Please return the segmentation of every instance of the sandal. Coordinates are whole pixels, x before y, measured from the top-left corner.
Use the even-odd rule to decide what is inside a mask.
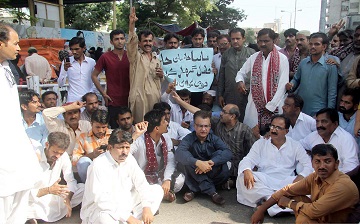
[[[176,196],[174,192],[170,190],[166,195],[164,195],[163,199],[168,201],[171,202],[175,201],[176,200]]]
[[[183,197],[186,202],[188,202],[194,199],[195,195],[194,192],[190,191],[188,192],[186,192]]]

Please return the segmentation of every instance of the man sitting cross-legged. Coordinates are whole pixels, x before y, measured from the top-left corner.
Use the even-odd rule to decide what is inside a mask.
[[[310,163],[310,159],[303,148],[300,143],[286,136],[291,122],[283,115],[276,115],[271,118],[270,133],[270,139],[258,139],[254,144],[245,158],[239,163],[238,172],[238,176],[236,184],[237,190],[237,201],[242,204],[255,208],[257,204],[269,198],[275,191],[280,189],[286,185],[297,181],[309,175],[313,170]],[[268,209],[269,216],[273,216],[282,211],[278,206],[274,206]],[[297,164],[301,164],[302,170],[296,168]],[[258,171],[252,171],[256,165]],[[298,175],[295,175],[295,169]]]
[[[61,132],[53,132],[48,135],[48,140],[45,144],[45,148],[40,147],[38,151],[40,163],[43,172],[41,184],[38,188],[31,190],[29,201],[28,219],[40,219],[49,222],[54,222],[59,220],[65,216],[70,217],[72,212],[72,208],[80,204],[82,200],[84,189],[84,184],[78,184],[73,175],[72,170],[71,162],[66,151],[70,143],[70,139],[68,135]],[[59,184],[60,180],[60,173],[62,173],[67,185],[63,185]]]
[[[356,186],[352,180],[346,175],[338,170],[339,163],[337,151],[331,144],[319,144],[312,148],[311,156],[312,158],[312,165],[315,171],[311,174],[298,182],[288,185],[274,193],[268,200],[258,207],[256,211],[252,216],[251,223],[258,223],[263,222],[265,210],[276,204],[284,208],[286,207],[292,209],[296,217],[296,223],[343,223],[347,221],[347,217],[351,212],[353,206],[359,201],[359,194]],[[311,200],[305,196],[311,194]]]
[[[141,223],[150,224],[154,218],[153,214],[158,210],[163,196],[163,189],[158,185],[149,185],[142,170],[139,167],[135,159],[130,153],[130,145],[132,142],[131,134],[116,128],[112,133],[108,141],[108,150],[96,159],[89,168],[80,215],[83,223],[109,224],[130,223]]]
[[[165,118],[165,112],[158,110],[152,110],[144,115],[144,120],[148,122],[148,126],[147,131],[132,144],[131,148],[131,152],[137,161],[140,167],[144,172],[149,183],[152,184],[160,184],[164,191],[164,199],[173,202],[176,198],[175,193],[181,190],[184,183],[184,178],[182,175],[174,176],[175,168],[175,164],[174,155],[172,151],[173,146],[171,138],[166,134],[168,131],[168,123]]]
[[[184,194],[184,201],[191,201],[194,197],[196,192],[204,193],[210,196],[213,202],[220,205],[225,203],[225,199],[216,192],[215,186],[219,186],[228,180],[230,173],[227,164],[232,158],[232,152],[228,147],[221,139],[210,132],[211,126],[210,120],[211,118],[211,112],[203,111],[199,110],[194,115],[195,131],[188,135],[184,138],[175,152],[176,160],[184,166],[185,172],[185,181],[190,190]]]

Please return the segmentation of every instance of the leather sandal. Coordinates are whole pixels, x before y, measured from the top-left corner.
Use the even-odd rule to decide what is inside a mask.
[[[186,192],[183,197],[186,202],[188,202],[194,199],[195,195],[194,192],[190,191],[188,192]]]
[[[163,199],[167,201],[172,202],[176,200],[176,196],[174,192],[173,191],[169,191],[166,195],[164,195]]]

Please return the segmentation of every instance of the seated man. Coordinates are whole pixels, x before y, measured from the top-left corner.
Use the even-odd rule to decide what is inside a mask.
[[[98,97],[95,93],[91,92],[89,92],[82,96],[82,101],[85,102],[85,110],[81,112],[80,119],[81,120],[86,120],[90,122],[91,122],[91,116],[93,112],[99,109],[101,109],[107,111],[107,109],[105,106],[99,105],[99,102]]]
[[[190,124],[193,120],[193,114],[186,109],[180,105],[173,103],[170,99],[170,93],[175,90],[182,100],[190,104],[191,98],[191,93],[189,90],[185,89],[180,90],[176,91],[175,88],[176,82],[174,79],[174,82],[169,83],[168,87],[161,97],[161,101],[163,102],[167,102],[171,107],[172,108],[171,113],[171,121],[179,123],[181,126],[188,129],[190,126]]]
[[[144,120],[148,122],[147,131],[132,144],[131,149],[131,153],[134,157],[145,174],[146,178],[150,184],[160,184],[164,191],[164,199],[173,202],[176,198],[175,193],[181,190],[184,183],[184,177],[178,175],[176,178],[174,174],[175,170],[175,164],[174,155],[172,151],[173,146],[170,137],[166,134],[168,131],[168,123],[165,119],[165,113],[158,110],[152,110],[145,114]]]
[[[313,171],[311,167],[310,159],[303,148],[300,143],[286,136],[291,122],[283,115],[276,115],[271,118],[270,133],[270,139],[260,139],[255,142],[247,156],[239,163],[238,172],[238,178],[236,183],[237,191],[237,201],[242,204],[255,208],[257,204],[269,198],[275,191],[280,189],[290,183],[298,181],[307,176]],[[282,211],[278,206],[274,206],[268,209],[269,216],[273,216]],[[296,169],[298,163],[302,165],[302,170]],[[256,165],[258,171],[252,171]],[[295,175],[295,169],[298,176]]]
[[[40,187],[31,191],[29,202],[28,219],[40,219],[49,222],[54,222],[60,220],[66,215],[66,217],[70,217],[72,212],[72,208],[80,204],[82,200],[84,189],[84,184],[77,184],[77,183],[73,176],[71,162],[66,151],[70,143],[70,139],[68,135],[61,132],[51,132],[48,137],[48,142],[45,143],[45,148],[40,147],[39,154],[40,165],[42,168],[43,173]],[[63,185],[59,184],[61,177],[60,175],[61,171],[65,182],[66,180],[67,185]]]
[[[69,135],[70,137],[70,145],[67,149],[67,152],[71,157],[76,143],[76,138],[82,133],[86,133],[91,130],[91,126],[90,122],[84,120],[80,120],[80,110],[84,105],[84,103],[77,101],[76,102],[63,104],[63,106],[57,107],[48,108],[43,111],[43,117],[47,128],[50,133],[52,132],[59,131]],[[62,113],[63,113],[64,120],[56,118]]]
[[[274,193],[269,199],[257,208],[256,212],[252,215],[251,222],[256,223],[263,222],[265,213],[267,209],[276,204],[284,208],[286,207],[292,209],[296,217],[296,223],[342,223],[346,222],[348,216],[352,210],[352,207],[359,201],[359,193],[356,186],[347,175],[338,170],[339,163],[337,151],[331,144],[317,144],[312,150],[311,155],[312,165],[315,171],[311,174],[298,182],[288,185]],[[305,196],[311,194],[311,200]]]
[[[214,90],[208,90],[203,92],[202,100],[202,104],[206,104],[210,107],[212,112],[212,116],[220,117],[221,108],[216,103],[216,91]]]
[[[339,126],[339,117],[338,113],[336,109],[329,108],[325,108],[320,110],[316,113],[316,121],[317,131],[313,132],[303,139],[299,141],[306,150],[311,150],[315,145],[324,143],[331,144],[336,148],[339,158],[339,170],[345,173],[350,171],[354,169],[359,165],[358,152],[358,146],[354,138],[349,133]]]
[[[125,106],[122,106],[118,108],[118,113],[116,119],[114,119],[117,123],[119,126],[119,128],[130,133],[133,133],[135,129],[133,125],[134,118],[133,117],[132,112],[129,108]]]
[[[133,156],[129,153],[132,140],[131,134],[120,129],[116,129],[112,133],[108,141],[108,150],[96,159],[89,168],[80,215],[83,223],[97,223],[101,224],[122,223],[143,223],[150,224],[154,218],[153,216],[159,208],[163,195],[163,191],[159,185],[149,185],[142,170],[139,167]]]
[[[92,113],[91,118],[91,123],[92,129],[88,132],[80,134],[76,141],[76,144],[73,153],[72,159],[73,165],[76,165],[81,180],[84,184],[86,180],[87,171],[88,167],[92,162],[92,160],[96,158],[106,150],[109,138],[112,130],[108,129],[109,117],[107,111],[103,110],[97,110]]]
[[[357,89],[352,89],[348,88],[343,91],[339,105],[338,114],[339,112],[339,126],[341,127],[352,135],[355,139],[359,147],[360,145],[360,137],[355,137],[354,128],[359,102],[359,90]]]
[[[54,107],[58,106],[57,105],[58,98],[58,94],[55,92],[50,90],[45,92],[41,95],[42,105],[43,109]],[[58,118],[63,120],[64,119],[62,114],[59,114]]]
[[[212,113],[200,110],[195,113],[194,116],[195,131],[185,137],[180,144],[175,153],[176,160],[184,166],[185,172],[185,182],[191,191],[185,193],[184,198],[185,201],[191,201],[195,196],[196,191],[209,195],[214,203],[221,205],[225,203],[225,199],[216,192],[215,186],[223,184],[228,180],[230,173],[227,164],[232,158],[232,152],[224,142],[220,138],[215,135],[210,133],[211,125],[210,121]]]
[[[164,112],[165,114],[165,119],[168,123],[168,134],[170,137],[172,141],[175,150],[181,141],[187,134],[191,133],[188,129],[181,127],[181,125],[175,122],[171,122],[170,120],[171,108],[169,104],[165,102],[159,102],[161,103],[156,103],[153,108],[155,110],[159,110]]]
[[[41,105],[39,97],[37,93],[32,90],[25,90],[27,91],[20,92],[19,95],[20,106],[22,114],[23,120],[23,125],[27,134],[29,138],[34,140],[38,142],[44,146],[48,135],[48,131],[45,124],[41,114]]]
[[[284,116],[288,118],[290,121],[290,126],[287,135],[293,139],[298,141],[304,138],[309,134],[316,130],[316,123],[315,119],[306,114],[302,112],[301,113],[304,103],[303,99],[298,95],[293,93],[289,93],[285,100],[283,107],[282,106]]]

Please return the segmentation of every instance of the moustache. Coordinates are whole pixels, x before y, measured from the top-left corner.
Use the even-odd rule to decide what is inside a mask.
[[[153,47],[150,45],[144,45],[144,47]]]
[[[277,135],[279,134],[275,132],[271,132],[271,134],[276,135]]]
[[[326,130],[326,128],[321,126],[316,128],[318,129],[316,130]]]
[[[318,169],[319,172],[327,172],[327,170],[325,169]]]

